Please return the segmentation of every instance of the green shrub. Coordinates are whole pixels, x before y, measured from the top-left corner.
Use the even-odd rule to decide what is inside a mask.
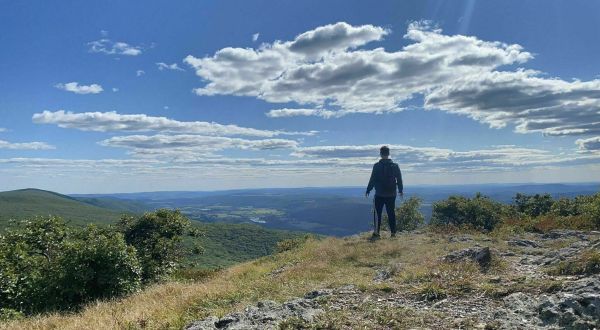
[[[505,212],[505,207],[500,203],[493,201],[488,197],[477,193],[474,198],[468,198],[461,196],[451,196],[447,199],[433,203],[433,211],[431,220],[431,224],[436,225],[451,225],[460,227],[465,226],[470,226],[476,229],[489,231],[493,229],[502,219]]]
[[[397,228],[398,231],[408,231],[416,229],[424,224],[424,217],[420,210],[422,199],[413,196],[404,201],[396,210]]]
[[[74,232],[71,238],[64,243],[63,251],[53,264],[52,275],[49,280],[55,289],[49,299],[48,303],[53,301],[57,309],[66,309],[72,306],[78,306],[90,301],[120,296],[136,291],[141,286],[141,267],[134,248],[126,245],[123,235],[113,230],[90,226],[82,230]]]
[[[550,212],[554,203],[553,197],[549,194],[541,194],[529,195],[517,193],[513,200],[514,200],[514,204],[517,211],[532,217],[536,217],[542,215],[544,215]]]
[[[595,195],[589,196],[582,196],[581,201],[578,202],[580,206],[581,214],[595,224],[596,228],[600,228],[600,193],[596,193]]]
[[[29,314],[55,310],[75,309],[85,302],[100,298],[108,298],[128,293],[137,289],[140,282],[139,264],[132,248],[127,246],[121,234],[109,230],[93,227],[83,228],[68,228],[62,219],[55,217],[45,217],[21,222],[17,227],[7,230],[0,238],[0,305],[7,311]]]
[[[68,234],[68,229],[65,222],[61,219],[56,217],[40,217],[18,223],[15,228],[8,229],[0,237],[0,307],[26,313],[41,311],[46,308],[45,300],[49,293],[47,280],[57,256],[61,253],[64,242]]]
[[[132,245],[137,251],[137,255],[141,263],[142,269],[142,280],[145,282],[160,280],[171,273],[175,270],[184,253],[183,240],[183,235],[197,235],[196,231],[191,227],[191,222],[178,210],[160,209],[154,212],[145,213],[143,216],[136,218],[129,216],[124,216],[116,226],[124,235],[127,244]]]

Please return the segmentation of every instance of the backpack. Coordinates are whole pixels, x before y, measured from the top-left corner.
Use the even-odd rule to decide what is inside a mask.
[[[394,194],[396,189],[395,163],[390,162],[388,163],[383,163],[382,168],[380,181],[381,185],[382,193]]]

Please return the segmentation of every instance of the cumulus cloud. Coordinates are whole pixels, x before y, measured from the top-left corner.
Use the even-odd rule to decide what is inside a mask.
[[[252,35],[252,41],[255,42],[257,41],[260,35],[260,33],[256,33]]]
[[[97,131],[101,132],[116,131],[123,131],[138,132],[153,131],[177,133],[190,133],[217,136],[241,136],[272,137],[280,135],[314,135],[316,131],[304,132],[292,132],[268,130],[263,130],[232,125],[225,125],[213,122],[193,121],[179,121],[163,117],[156,117],[143,114],[120,114],[116,112],[93,112],[75,113],[62,110],[53,112],[48,110],[34,114],[32,118],[33,122],[39,124],[54,124],[64,128],[70,128],[85,131]]]
[[[102,86],[98,84],[85,85],[81,85],[77,82],[70,82],[68,83],[59,83],[54,86],[57,88],[66,91],[72,92],[78,94],[97,94],[102,92],[103,90]]]
[[[139,77],[145,74],[145,71],[143,70],[137,70],[136,72],[136,76]]]
[[[89,52],[96,53],[101,53],[109,55],[119,55],[136,56],[142,54],[142,48],[139,46],[134,46],[124,42],[116,42],[106,38],[105,38],[94,41],[87,43]]]
[[[425,96],[425,108],[430,109],[439,109],[467,116],[494,127],[502,127],[514,123],[516,132],[523,133],[539,132],[549,135],[577,135],[600,134],[600,80],[568,82],[557,78],[542,78],[537,71],[520,70],[515,72],[488,72],[475,76],[467,76],[432,91]]]
[[[44,142],[35,142],[17,143],[13,143],[2,140],[0,140],[0,149],[19,150],[44,150],[55,149],[55,147]]]
[[[298,141],[283,139],[265,139],[253,140],[215,136],[190,135],[186,134],[184,135],[155,135],[151,136],[143,135],[117,136],[101,141],[100,144],[104,146],[115,147],[120,147],[134,150],[133,154],[139,151],[144,154],[144,150],[157,150],[166,149],[168,152],[183,153],[209,152],[228,149],[265,150],[288,149],[296,148],[298,145]]]
[[[158,69],[161,71],[165,70],[184,71],[186,71],[180,67],[179,67],[177,63],[169,64],[162,62],[157,62],[156,64]]]
[[[447,36],[425,24],[415,22],[409,26],[405,37],[414,42],[399,51],[389,52],[382,48],[368,49],[360,48],[368,43],[380,40],[391,31],[371,25],[354,26],[344,23],[338,23],[317,28],[299,35],[292,41],[264,44],[258,49],[228,47],[220,50],[210,57],[199,58],[189,55],[183,60],[195,69],[198,76],[207,81],[206,85],[195,90],[198,95],[229,95],[252,96],[274,103],[293,102],[304,105],[315,105],[319,108],[328,108],[332,111],[339,111],[341,115],[354,112],[381,113],[402,110],[401,103],[418,93],[422,93],[466,75],[476,75],[506,64],[523,63],[533,56],[518,45],[482,41],[476,38],[458,35]]]
[[[189,55],[183,60],[195,69],[197,75],[208,83],[194,91],[199,95],[228,95],[251,96],[273,103],[291,102],[302,105],[296,109],[289,108],[272,110],[265,114],[273,118],[297,116],[316,116],[331,118],[353,113],[381,113],[402,111],[404,102],[419,94],[424,97],[424,109],[435,109],[469,117],[496,128],[512,125],[518,133],[540,132],[547,135],[587,135],[596,136],[600,134],[600,80],[581,81],[577,80],[569,81],[545,75],[534,70],[510,69],[507,65],[521,65],[533,58],[532,54],[524,50],[520,45],[481,40],[475,37],[460,35],[447,35],[427,22],[410,23],[404,37],[412,42],[398,51],[388,51],[382,48],[365,49],[367,43],[379,41],[388,34],[389,30],[370,25],[356,26],[340,23],[319,27],[301,34],[292,40],[262,44],[258,49],[226,47],[210,56],[199,58]]]

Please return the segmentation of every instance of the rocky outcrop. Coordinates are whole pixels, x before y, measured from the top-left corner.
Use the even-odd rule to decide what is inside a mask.
[[[393,289],[397,275],[404,265],[392,263],[386,267],[374,266],[372,280],[384,289],[362,290],[350,285],[335,289],[313,291],[300,298],[281,303],[263,301],[240,312],[232,313],[220,318],[211,317],[190,324],[186,329],[277,329],[284,321],[293,320],[305,325],[315,322],[321,325],[331,312],[352,311],[344,316],[367,328],[373,328],[372,314],[360,315],[361,307],[368,306],[369,310],[409,311],[420,318],[419,328],[434,329],[457,328],[501,329],[600,329],[600,274],[567,276],[552,275],[548,270],[559,262],[573,259],[591,249],[600,249],[600,234],[561,230],[543,234],[529,234],[509,239],[492,250],[479,244],[486,245],[485,241],[464,235],[449,238],[447,242],[474,244],[469,248],[454,251],[441,258],[441,262],[475,261],[483,270],[480,281],[497,290],[497,295],[475,289],[477,285],[463,294],[449,294],[441,300],[429,301],[410,291]],[[499,274],[493,269],[485,273],[495,258],[506,270]],[[268,276],[278,276],[285,268],[272,271]]]
[[[492,259],[492,255],[489,247],[480,247],[476,246],[476,247],[469,248],[453,252],[445,256],[443,259],[446,262],[454,262],[468,260],[472,260],[478,263],[483,269],[487,269],[490,264]]]
[[[228,314],[222,318],[218,318],[213,316],[200,321],[195,322],[186,327],[186,330],[204,330],[225,329],[229,330],[240,329],[277,329],[280,323],[286,319],[297,318],[307,322],[312,321],[315,316],[323,312],[315,298],[331,294],[329,290],[319,290],[307,293],[305,297],[292,300],[281,304],[271,301],[261,301],[255,306],[248,307],[242,312]]]
[[[512,294],[504,298],[505,308],[496,315],[506,327],[523,327],[527,326],[534,328],[589,329],[600,327],[600,276],[588,277],[568,283],[563,289],[555,293],[536,296],[520,292]]]

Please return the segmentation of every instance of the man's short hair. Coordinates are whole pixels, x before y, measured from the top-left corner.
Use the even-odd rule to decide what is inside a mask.
[[[390,151],[389,147],[386,146],[382,146],[380,149],[380,155],[383,156],[389,156],[390,152]]]

